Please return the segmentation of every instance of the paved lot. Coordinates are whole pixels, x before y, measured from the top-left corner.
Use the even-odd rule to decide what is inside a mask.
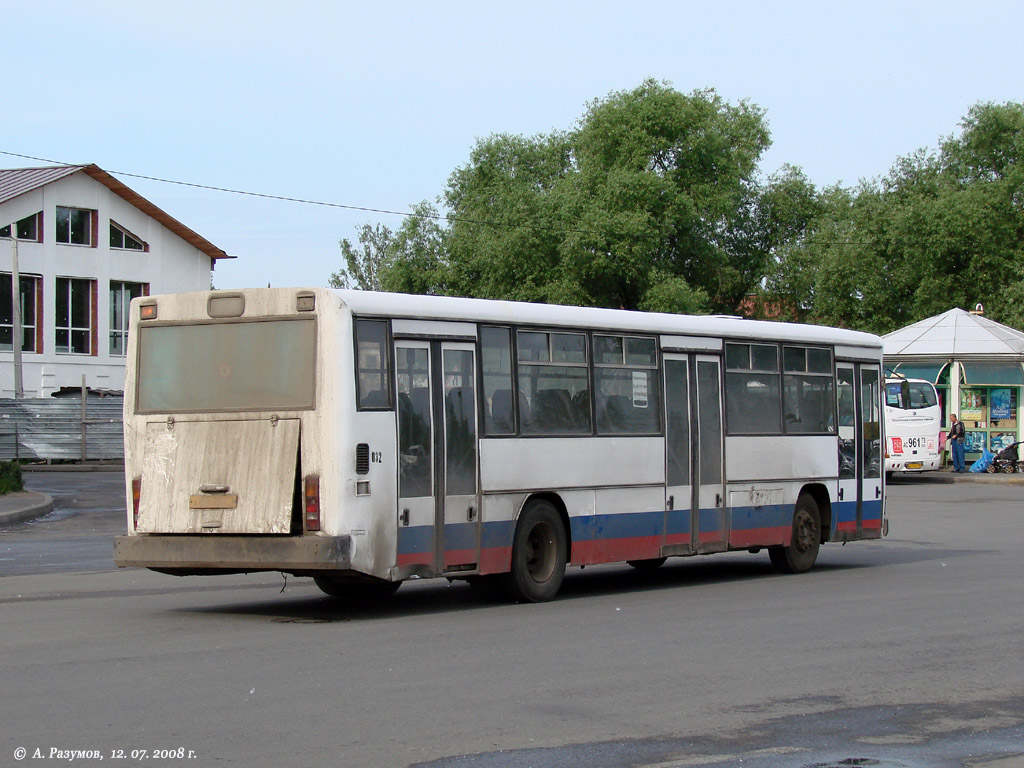
[[[119,484],[108,477],[52,484],[59,510],[47,518],[0,532],[0,573],[0,765],[15,765],[15,749],[99,749],[108,759],[123,749],[126,765],[353,766],[711,766],[952,766],[1024,766],[1024,571],[1024,488],[1004,485],[893,485],[890,498],[891,535],[886,541],[824,547],[819,567],[805,576],[774,576],[764,554],[677,560],[649,576],[620,566],[571,570],[561,599],[538,607],[478,603],[465,586],[432,581],[404,586],[389,603],[356,609],[324,598],[308,581],[266,575],[176,578],[138,570],[115,571],[109,563],[109,537],[123,527]],[[185,758],[131,761],[131,751],[180,748]],[[105,538],[107,565],[97,553]]]

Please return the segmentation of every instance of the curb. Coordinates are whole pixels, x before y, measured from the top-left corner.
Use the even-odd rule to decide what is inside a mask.
[[[124,472],[124,462],[113,462],[111,463],[46,464],[24,464],[21,468],[23,473],[26,472]]]
[[[54,504],[53,498],[48,494],[31,491],[23,491],[16,493],[0,496],[0,527],[9,526],[16,523],[41,517],[52,511]]]
[[[919,473],[897,473],[887,484],[892,485],[939,484],[952,484],[967,483],[995,485],[1024,485],[1024,474],[988,473],[959,473],[955,474],[947,471],[935,471]]]

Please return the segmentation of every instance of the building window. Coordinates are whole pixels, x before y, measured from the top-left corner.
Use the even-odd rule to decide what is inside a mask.
[[[129,319],[129,306],[131,300],[147,294],[145,283],[111,281],[109,286],[110,319],[109,342],[109,353],[113,356],[126,356]]]
[[[143,251],[147,250],[145,243],[112,221],[109,226],[110,234],[110,247],[113,248],[139,251]]]
[[[56,207],[56,241],[59,243],[92,246],[94,242],[93,234],[94,212],[86,209],[62,207]]]
[[[91,280],[57,277],[56,282],[55,311],[55,348],[58,353],[91,354],[92,350],[93,284]]]
[[[8,225],[4,227],[0,228],[0,237],[10,238],[12,234],[12,226],[18,240],[41,242],[40,234],[41,230],[40,222],[42,214],[40,212],[20,220],[13,225]]]
[[[39,277],[20,275],[20,302],[22,333],[22,352],[37,352],[37,307],[36,302]],[[10,273],[0,274],[0,350],[9,351],[13,349],[12,341],[13,335],[13,310],[11,284],[12,277]]]

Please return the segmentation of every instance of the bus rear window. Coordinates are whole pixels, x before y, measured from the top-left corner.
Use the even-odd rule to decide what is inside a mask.
[[[311,317],[298,320],[283,320],[172,326],[148,326],[139,329],[136,411],[140,413],[163,413],[311,409],[314,405],[316,345],[315,322]]]

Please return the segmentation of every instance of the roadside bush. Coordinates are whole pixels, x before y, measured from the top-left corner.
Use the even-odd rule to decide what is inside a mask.
[[[0,461],[0,495],[21,491],[24,489],[21,467],[17,461],[12,460],[10,461]]]

